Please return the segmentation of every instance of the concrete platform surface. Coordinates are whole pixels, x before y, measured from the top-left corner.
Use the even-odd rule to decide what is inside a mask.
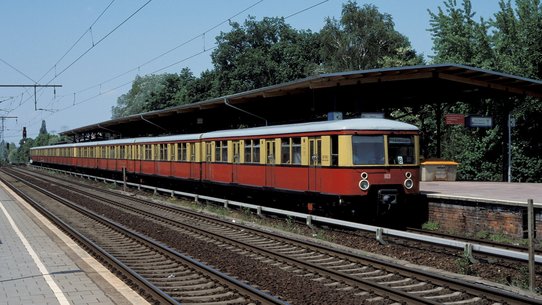
[[[98,262],[40,214],[0,182],[0,305],[38,304],[91,304],[149,304]]]
[[[429,182],[421,182],[421,192],[429,197],[455,199],[463,198],[470,201],[491,202],[496,202],[506,204],[527,204],[527,199],[533,199],[534,203],[538,205],[542,205],[542,183],[517,183],[495,182],[442,181],[433,181]]]

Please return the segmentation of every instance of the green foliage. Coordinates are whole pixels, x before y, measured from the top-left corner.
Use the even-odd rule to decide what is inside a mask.
[[[320,33],[321,45],[321,52],[325,67],[329,71],[337,71],[360,70],[391,66],[422,64],[422,58],[413,51],[407,38],[395,30],[392,18],[389,14],[380,13],[375,5],[365,5],[361,8],[354,2],[350,1],[343,5],[341,20],[328,19]]]
[[[444,8],[439,7],[436,13],[430,12],[430,31],[433,37],[435,55],[433,59],[436,63],[450,62],[470,65],[537,79],[542,78],[542,44],[538,43],[542,40],[542,7],[539,0],[515,0],[515,8],[510,1],[499,1],[500,9],[489,22],[481,18],[475,21],[470,0],[463,0],[460,7],[456,0],[447,0],[444,4]],[[447,126],[441,126],[446,134],[442,149],[444,157],[460,162],[458,180],[485,180],[500,181],[505,171],[502,160],[507,160],[507,124],[508,112],[517,119],[517,127],[513,130],[512,177],[514,181],[542,182],[542,162],[539,158],[542,154],[542,145],[536,136],[542,132],[541,101],[532,99],[502,97],[497,99],[478,100],[470,104],[455,103],[452,99],[444,110],[444,114],[449,113],[475,114],[492,116],[494,120],[494,128],[489,130],[469,130]]]
[[[46,123],[43,119],[39,135],[34,139],[31,138],[21,139],[19,143],[19,147],[16,148],[15,144],[10,144],[10,150],[8,156],[9,162],[14,163],[25,163],[29,162],[30,158],[30,148],[40,146],[52,145],[67,140],[60,136],[47,133]]]
[[[230,23],[232,30],[227,33],[222,33],[216,38],[218,47],[211,55],[216,74],[216,78],[218,86],[217,93],[224,95],[250,90],[305,77],[313,73],[314,68],[319,64],[318,53],[319,46],[317,36],[309,31],[296,31],[289,25],[285,23],[284,18],[264,18],[260,21],[256,21],[253,17],[249,17],[242,25],[235,22]]]
[[[428,221],[430,222],[427,222],[422,225],[422,229],[431,231],[435,231],[439,229],[440,227],[439,223],[435,222]]]
[[[197,78],[186,67],[178,74],[172,74],[137,76],[129,92],[119,97],[116,105],[112,109],[112,118],[118,118],[135,114],[208,99],[259,88],[302,78],[320,73],[393,66],[414,65],[423,63],[422,57],[413,50],[407,38],[394,30],[394,24],[390,15],[379,13],[375,6],[358,7],[355,2],[349,2],[343,6],[342,16],[339,21],[328,19],[323,29],[318,33],[295,29],[285,22],[284,18],[264,18],[258,21],[254,17],[250,17],[242,23],[230,22],[231,30],[216,37],[217,47],[211,55],[214,68],[203,72]]]

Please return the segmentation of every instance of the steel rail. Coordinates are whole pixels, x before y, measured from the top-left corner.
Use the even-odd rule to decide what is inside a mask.
[[[32,198],[17,188],[10,182],[1,177],[0,178],[1,181],[43,215],[65,232],[73,239],[82,245],[88,251],[92,253],[107,266],[125,276],[129,281],[134,283],[139,287],[140,287],[147,293],[149,293],[151,299],[161,304],[168,304],[181,305],[177,301],[166,294],[145,279],[140,276],[120,261],[108,253],[95,243],[81,234],[65,222],[56,216]],[[9,174],[4,171],[4,173]]]
[[[125,235],[142,243],[150,245],[161,252],[169,254],[170,256],[177,257],[186,262],[192,265],[201,272],[210,274],[222,280],[220,281],[229,286],[234,286],[237,290],[247,294],[251,299],[259,302],[263,305],[287,305],[288,303],[278,299],[271,295],[255,288],[227,275],[216,270],[188,256],[178,252],[160,243],[154,241],[141,234],[132,231],[84,208],[49,191],[27,181],[20,181],[27,185],[48,196],[66,205],[80,213],[94,220],[113,228]],[[99,250],[131,272],[145,283],[157,290],[158,293],[164,297],[164,304],[169,304],[169,300],[174,302],[170,304],[181,304],[139,275],[131,270],[131,269],[96,245]],[[72,228],[43,207],[41,208],[46,211],[47,215],[51,215],[55,220],[57,219],[65,226]],[[94,245],[94,243],[72,229],[75,232],[85,240]],[[26,200],[27,198],[32,199],[17,189],[17,194],[22,193]],[[13,184],[8,185],[15,190]],[[10,176],[12,174],[2,171]],[[162,304],[162,300],[158,303]]]
[[[490,299],[495,299],[495,295],[506,298],[510,301],[510,304],[521,304],[525,302],[534,302],[534,300],[502,290],[482,285],[473,285],[472,283],[434,274],[429,272],[417,270],[414,271],[410,268],[395,264],[392,264],[391,269],[388,262],[372,258],[363,258],[363,260],[368,260],[373,264],[379,264],[388,271],[393,269],[398,270],[402,275],[409,274],[409,276],[418,277],[422,276],[431,278],[434,285],[447,286],[456,290],[467,292],[472,295],[476,295],[481,292],[491,295]],[[242,242],[220,235],[210,232],[205,233],[212,236],[216,239],[226,240],[231,243],[240,244],[247,248],[256,249],[260,252],[264,252],[265,255],[278,257],[278,260],[288,260],[292,261],[296,264],[304,264],[308,267],[312,268],[325,275],[332,277],[346,278],[345,282],[351,282],[354,287],[361,279],[351,277],[345,274],[326,269],[314,264],[310,264],[290,257],[283,256],[279,256],[275,253],[267,250],[255,247],[247,243]],[[360,259],[360,258],[344,251],[328,248],[318,244],[303,241],[303,242],[320,251],[330,253],[329,255],[335,255],[340,254],[346,259]],[[208,219],[229,226],[233,226],[229,222],[201,215],[175,207],[165,206],[160,206],[161,209],[166,209],[184,213],[191,214],[196,217]],[[269,232],[265,232],[246,227],[247,229],[258,232],[260,234],[271,235],[278,239],[285,240],[291,243],[298,243],[301,241]],[[125,196],[108,190],[107,193],[129,200],[141,202],[149,205],[149,202],[141,199]],[[122,204],[126,209],[155,218],[158,216],[149,212],[143,211],[128,205]],[[196,227],[188,224],[168,220],[167,223],[177,223],[185,227],[188,227],[195,231],[201,232],[201,228]],[[119,205],[116,201],[102,197],[101,201],[108,201],[112,204]],[[74,192],[84,193],[85,192],[73,187]],[[84,196],[95,196],[95,194],[88,193]],[[104,192],[101,188],[96,190]],[[72,183],[71,181],[66,181]]]
[[[319,216],[289,211],[224,199],[184,192],[133,183],[126,183],[126,185],[141,189],[147,189],[156,192],[193,198],[195,200],[206,200],[221,203],[225,206],[236,206],[253,210],[260,214],[264,212],[303,219],[309,224],[313,222],[318,222],[324,224],[329,224],[346,228],[366,231],[375,233],[379,232],[384,236],[398,237],[453,248],[465,250],[470,248],[474,252],[523,261],[529,261],[528,253],[520,251],[505,249],[499,247],[489,246],[481,244],[444,238],[380,227]],[[121,185],[125,182],[105,178],[44,167],[34,166],[35,167],[55,171],[69,175],[73,175],[97,181],[99,180],[116,184]],[[542,265],[542,255],[535,255],[535,262]]]

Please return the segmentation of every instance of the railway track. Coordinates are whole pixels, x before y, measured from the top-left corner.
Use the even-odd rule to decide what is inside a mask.
[[[148,202],[110,192],[106,195],[96,195],[96,190],[89,192],[87,187],[62,185],[63,189],[91,198],[99,197],[100,201],[119,209],[124,209],[161,224],[165,228],[191,236],[196,239],[209,241],[219,247],[233,251],[239,255],[258,260],[263,264],[287,270],[297,276],[305,277],[348,294],[352,294],[360,300],[385,303],[432,304],[523,304],[537,301],[488,287],[450,279],[373,259],[364,258],[318,245],[304,242],[269,233],[243,227],[173,207],[153,204]]]
[[[490,240],[471,238],[449,234],[444,233],[442,232],[430,231],[422,229],[412,228],[407,228],[407,231],[419,234],[438,237],[453,240],[458,240],[475,244],[479,244],[499,248],[521,252],[528,253],[528,247],[524,246],[503,243],[499,242],[495,242]],[[534,245],[537,246],[535,250],[535,254],[542,255],[542,250],[539,245]]]
[[[286,302],[254,288],[204,265],[193,259],[131,230],[100,215],[96,214],[42,188],[29,182],[9,181],[4,176],[1,180],[67,233],[101,261],[132,284],[136,285],[140,293],[155,303],[166,304],[287,304]],[[56,201],[49,200],[48,206],[45,207],[29,195],[29,187]],[[65,218],[69,218],[69,223],[54,215],[62,208]]]

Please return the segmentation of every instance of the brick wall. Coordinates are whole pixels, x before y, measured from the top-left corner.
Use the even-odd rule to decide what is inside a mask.
[[[440,229],[449,232],[466,232],[474,235],[479,232],[486,232],[492,234],[504,234],[516,238],[527,237],[523,234],[527,229],[527,208],[519,206],[511,206],[463,201],[438,199],[440,200],[430,199],[428,205],[428,221],[438,223]],[[535,209],[535,213],[536,225],[535,226],[536,236],[542,236],[542,211],[539,209]]]

